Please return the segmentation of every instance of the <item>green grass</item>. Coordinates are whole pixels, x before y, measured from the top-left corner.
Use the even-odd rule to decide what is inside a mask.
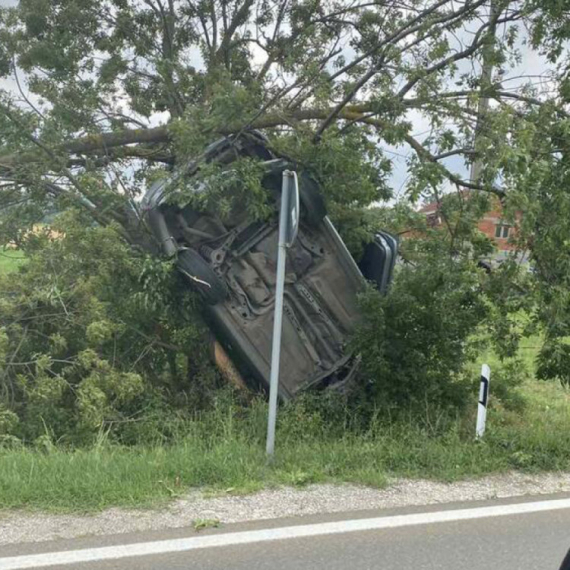
[[[11,272],[16,271],[18,267],[22,265],[25,261],[25,258],[23,252],[17,250],[11,249],[0,249],[0,274],[7,272]]]
[[[241,417],[223,406],[214,413],[188,424],[186,434],[169,446],[118,447],[104,442],[90,449],[70,451],[56,448],[42,452],[26,449],[0,450],[0,509],[16,508],[89,511],[111,506],[146,507],[161,504],[196,487],[219,493],[241,493],[281,485],[301,485],[320,482],[351,482],[382,487],[390,476],[429,478],[450,481],[516,469],[534,472],[570,469],[570,390],[554,383],[542,384],[525,384],[524,394],[529,403],[524,411],[509,411],[498,405],[489,410],[487,435],[482,443],[474,441],[475,410],[474,405],[467,416],[450,420],[434,414],[412,424],[400,421],[391,424],[381,419],[365,433],[339,429],[329,434],[326,424],[312,413],[293,408],[282,413],[277,438],[276,459],[268,465],[264,457],[265,407],[259,403],[248,417]]]
[[[481,362],[488,362],[492,367],[490,404],[486,436],[480,443],[474,440],[476,405],[475,396],[465,414],[453,418],[429,408],[408,421],[380,417],[364,432],[353,427],[349,415],[333,421],[302,401],[279,411],[276,458],[268,465],[264,452],[266,406],[259,401],[246,410],[223,398],[213,410],[179,426],[171,443],[130,447],[113,445],[102,435],[99,444],[87,449],[70,450],[50,445],[36,448],[0,448],[0,509],[18,509],[69,511],[92,511],[112,506],[147,507],[160,505],[197,487],[213,493],[245,493],[282,485],[300,486],[322,482],[352,482],[382,488],[391,477],[427,478],[448,481],[482,476],[516,469],[530,472],[570,470],[570,389],[558,383],[529,380],[515,390],[519,397],[511,400],[499,399],[501,377],[498,358],[490,351],[483,354],[471,372],[476,379]],[[532,378],[539,337],[523,340],[519,355]]]

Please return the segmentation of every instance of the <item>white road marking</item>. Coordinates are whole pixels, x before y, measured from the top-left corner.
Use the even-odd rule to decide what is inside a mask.
[[[462,509],[341,521],[218,534],[185,538],[84,549],[0,558],[0,570],[17,570],[112,560],[134,557],[191,551],[198,549],[248,544],[253,543],[365,531],[398,528],[410,526],[470,520],[483,518],[526,514],[566,509],[570,509],[570,499],[560,499],[534,502]]]

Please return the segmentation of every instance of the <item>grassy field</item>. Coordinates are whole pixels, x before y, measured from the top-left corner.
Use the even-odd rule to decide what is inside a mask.
[[[381,487],[391,476],[430,478],[448,481],[517,469],[532,472],[570,469],[570,390],[554,383],[543,384],[531,383],[521,388],[527,405],[523,411],[509,411],[498,405],[489,410],[487,435],[482,443],[474,441],[475,406],[466,417],[452,419],[427,414],[422,422],[389,424],[381,419],[366,433],[338,430],[336,435],[329,432],[323,418],[295,406],[282,412],[277,439],[276,460],[268,466],[264,456],[265,406],[261,402],[244,418],[229,404],[187,425],[185,434],[169,446],[119,447],[105,443],[88,450],[65,451],[57,448],[41,452],[27,449],[0,451],[0,509],[92,510],[110,506],[144,507],[158,504],[185,493],[192,487],[202,487],[217,493],[241,493],[278,485],[303,485],[315,482],[352,482]]]
[[[7,249],[8,250],[0,249],[0,274],[6,272],[11,272],[16,270],[21,264],[25,262],[23,253],[17,250]]]

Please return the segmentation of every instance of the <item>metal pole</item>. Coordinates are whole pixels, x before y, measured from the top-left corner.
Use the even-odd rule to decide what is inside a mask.
[[[480,383],[480,388],[478,405],[478,409],[476,429],[476,438],[482,438],[485,432],[486,424],[487,405],[488,401],[490,376],[490,367],[485,363],[482,367]]]
[[[484,123],[489,106],[490,98],[486,96],[479,99],[473,145],[474,152],[478,152],[478,147],[479,139],[485,136],[485,127]],[[490,59],[488,52],[484,52],[480,79],[481,91],[489,88],[492,83],[494,67],[494,62]],[[494,44],[496,31],[496,24],[493,23],[498,8],[496,0],[492,0],[490,4],[490,25],[488,34]],[[483,162],[479,159],[475,159],[471,165],[470,180],[473,184],[479,181],[483,167]]]
[[[279,230],[275,302],[270,381],[269,410],[266,448],[266,452],[269,457],[274,455],[278,391],[281,342],[283,306],[286,258],[286,238],[289,192],[290,187],[289,180],[293,173],[284,170],[283,175]]]

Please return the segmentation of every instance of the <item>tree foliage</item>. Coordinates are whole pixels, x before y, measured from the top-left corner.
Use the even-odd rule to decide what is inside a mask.
[[[327,170],[335,167],[329,152],[367,142],[368,149],[353,160],[366,166],[353,185],[368,188],[361,195],[371,202],[387,195],[382,179],[391,162],[382,149],[400,147],[409,155],[410,191],[415,197],[447,181],[467,187],[480,187],[504,197],[512,188],[504,174],[519,151],[509,143],[514,134],[533,124],[542,134],[550,128],[536,116],[545,105],[561,118],[565,77],[564,25],[554,22],[561,12],[559,4],[495,0],[491,12],[488,0],[415,0],[410,3],[306,1],[146,0],[60,1],[22,0],[16,8],[2,8],[0,19],[2,46],[0,73],[15,82],[15,90],[3,93],[0,103],[0,167],[4,181],[2,202],[25,214],[30,221],[40,215],[41,201],[63,200],[84,206],[101,223],[120,222],[128,239],[137,241],[128,227],[136,196],[157,167],[184,161],[220,135],[261,128],[280,145],[282,136],[294,139],[307,155],[321,154]],[[508,71],[532,45],[561,66],[560,75],[552,79],[560,90],[546,97],[524,79],[507,85]],[[475,154],[486,164],[481,181],[472,182],[450,165],[449,158],[471,161]],[[483,95],[497,102],[484,118],[482,143],[472,149],[477,102]],[[499,70],[491,85],[481,85],[479,65],[485,56]],[[415,136],[414,120],[429,126],[429,136]],[[330,192],[348,203],[342,184]],[[496,184],[499,173],[505,184]]]
[[[408,303],[402,306],[392,293],[389,298],[409,317],[440,329],[449,358],[465,347],[448,336],[446,302],[457,307],[456,341],[480,318],[480,298],[474,298],[476,256],[489,251],[490,244],[473,230],[491,195],[502,202],[507,222],[520,220],[518,246],[529,253],[534,274],[521,273],[514,262],[508,262],[480,293],[495,298],[493,331],[502,339],[515,339],[513,314],[524,306],[546,330],[542,375],[567,377],[570,300],[568,296],[568,151],[569,115],[568,0],[412,0],[408,2],[312,0],[21,0],[16,7],[0,9],[0,79],[12,88],[0,88],[0,243],[15,242],[26,250],[31,261],[16,284],[4,281],[1,350],[7,362],[32,362],[32,386],[46,376],[53,398],[76,398],[70,422],[98,423],[109,400],[118,403],[117,411],[145,393],[146,377],[161,385],[166,362],[175,382],[181,363],[168,363],[169,346],[194,345],[195,327],[167,312],[170,276],[163,262],[147,259],[148,234],[138,200],[149,183],[201,155],[205,145],[224,135],[260,129],[276,150],[290,155],[319,178],[333,218],[355,254],[364,237],[387,217],[367,207],[391,198],[390,175],[395,168],[407,171],[397,198],[409,204],[455,192],[443,209],[445,225],[437,255],[403,269],[394,288]],[[28,236],[30,228],[52,211],[80,212],[66,219],[62,243]],[[30,302],[40,317],[56,306],[59,317],[52,322],[38,318],[40,349],[28,350],[29,334],[20,323]],[[264,216],[263,204],[256,197],[255,164],[242,163],[252,213]],[[119,366],[111,357],[117,341],[141,355],[150,341],[151,345],[140,361]],[[96,371],[110,365],[133,388],[121,395]],[[377,345],[377,365],[394,370],[396,360],[386,345]],[[31,394],[11,365],[7,366],[8,389]],[[548,66],[542,74],[519,70],[531,55]],[[400,318],[383,301],[376,314],[397,324]],[[448,272],[455,287],[440,296],[435,286]],[[417,367],[428,357],[417,335],[408,345],[417,349]],[[484,166],[479,177],[469,180],[466,169],[475,160]],[[80,325],[60,315],[69,306],[79,313]],[[2,411],[0,426],[13,426],[13,417]],[[56,348],[71,362],[54,362]],[[495,70],[489,77],[481,74],[482,64]],[[474,200],[461,200],[464,190],[473,191]],[[124,328],[135,322],[143,336]],[[505,282],[521,281],[516,290],[505,286]],[[134,377],[142,365],[149,376]],[[514,343],[502,342],[506,355]],[[146,294],[146,311],[138,304]],[[221,207],[226,198],[213,196]],[[145,270],[155,277],[144,281]]]
[[[194,297],[178,285],[178,277],[169,262],[133,255],[114,227],[93,226],[79,211],[69,211],[55,221],[51,231],[28,236],[25,246],[29,259],[18,272],[0,276],[0,399],[0,435],[16,435],[29,442],[46,435],[52,440],[89,441],[103,429],[120,433],[125,423],[136,421],[142,412],[199,404],[206,388],[214,382],[208,352],[208,334],[199,317]],[[53,229],[66,230],[64,235],[53,235]]]

